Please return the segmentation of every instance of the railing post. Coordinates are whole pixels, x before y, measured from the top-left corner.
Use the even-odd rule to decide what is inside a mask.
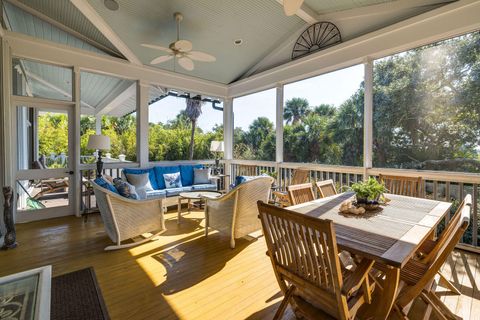
[[[373,62],[371,58],[366,58],[364,62],[365,91],[364,96],[364,142],[363,159],[364,179],[368,179],[368,169],[372,168],[373,137]]]
[[[137,81],[137,123],[137,161],[142,168],[148,166],[149,158],[149,147],[148,143],[149,125],[148,121],[149,113],[149,107],[148,103],[149,95],[149,85],[141,81]]]

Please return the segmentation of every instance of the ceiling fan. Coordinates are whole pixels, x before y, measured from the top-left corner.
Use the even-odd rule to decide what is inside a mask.
[[[187,40],[180,40],[179,33],[179,24],[183,19],[183,15],[177,12],[173,14],[176,22],[177,30],[177,40],[171,43],[168,48],[151,44],[142,44],[142,46],[162,51],[168,53],[167,55],[162,55],[152,60],[149,64],[157,64],[165,62],[170,60],[173,58],[177,59],[179,65],[186,70],[191,71],[194,69],[194,61],[208,62],[212,62],[217,61],[215,57],[209,54],[199,51],[192,51],[193,46],[191,42]]]
[[[284,11],[287,16],[291,16],[297,13],[297,12],[303,4],[304,0],[283,0]]]

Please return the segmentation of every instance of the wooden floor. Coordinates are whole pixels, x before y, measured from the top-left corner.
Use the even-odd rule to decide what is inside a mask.
[[[92,215],[85,224],[82,219],[68,217],[17,225],[19,247],[13,250],[0,253],[0,277],[9,274],[49,264],[53,265],[54,276],[90,266],[94,267],[111,319],[271,319],[281,300],[281,296],[273,274],[263,238],[242,239],[237,242],[237,249],[229,249],[229,239],[216,233],[211,233],[208,238],[204,237],[202,213],[195,212],[184,217],[181,224],[177,226],[176,213],[167,214],[167,232],[157,240],[134,248],[104,253],[103,248],[110,244],[98,215]],[[462,292],[462,296],[441,296],[448,306],[465,319],[480,319],[480,256],[456,250],[444,267],[444,273],[454,281]],[[294,319],[293,313],[289,309],[284,319]]]

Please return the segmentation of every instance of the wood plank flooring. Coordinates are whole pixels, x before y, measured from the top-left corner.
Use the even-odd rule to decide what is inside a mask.
[[[157,240],[131,249],[109,252],[102,251],[110,242],[105,233],[99,215],[91,215],[86,223],[76,217],[68,217],[17,225],[18,248],[0,253],[0,276],[49,264],[53,265],[54,276],[90,266],[94,267],[111,319],[271,319],[282,298],[275,279],[262,237],[237,240],[237,249],[229,249],[229,238],[212,231],[208,238],[204,238],[203,213],[197,211],[186,215],[177,226],[176,211],[166,214],[168,231]],[[462,292],[462,297],[442,295],[442,298],[449,307],[465,319],[480,319],[480,256],[456,250],[443,268],[444,273]],[[289,309],[284,319],[294,319],[293,312]]]

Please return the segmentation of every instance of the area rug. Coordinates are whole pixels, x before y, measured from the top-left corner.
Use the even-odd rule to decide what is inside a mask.
[[[110,319],[95,275],[94,269],[90,267],[85,269],[80,270],[52,278],[51,313],[51,320],[99,320]]]

